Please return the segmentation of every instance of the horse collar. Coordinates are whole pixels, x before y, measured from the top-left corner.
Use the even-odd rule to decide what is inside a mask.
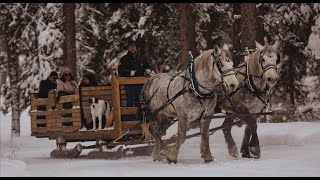
[[[191,83],[190,86],[189,91],[192,96],[197,98],[200,99],[210,99],[214,97],[216,91],[213,88],[211,91],[207,89],[198,83],[196,79],[195,74],[193,70],[193,64],[194,66],[193,60],[189,65],[189,69],[191,78],[190,79]],[[204,89],[210,91],[209,93],[205,94],[201,93],[199,90],[199,86]]]
[[[268,91],[268,85],[266,85],[266,87],[265,91],[261,91],[255,86],[253,82],[252,75],[248,75],[245,80],[245,82],[244,89],[249,93],[256,96],[266,95]]]

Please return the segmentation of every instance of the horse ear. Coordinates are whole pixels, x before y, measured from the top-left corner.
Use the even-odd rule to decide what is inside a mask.
[[[256,41],[255,40],[256,47],[260,50],[258,51],[262,51],[264,47]]]
[[[224,44],[222,48],[224,50],[229,51],[229,48],[227,44]]]
[[[221,52],[220,48],[216,45],[214,45],[214,53],[216,54],[220,54]]]
[[[278,40],[276,40],[274,45],[272,45],[272,48],[276,50],[277,51],[279,47],[280,43],[280,41]]]

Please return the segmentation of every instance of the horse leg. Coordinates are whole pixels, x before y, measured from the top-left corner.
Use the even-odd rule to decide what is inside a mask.
[[[184,142],[186,137],[187,127],[187,123],[186,119],[179,118],[178,125],[178,129],[176,141],[174,145],[167,150],[166,155],[167,159],[169,163],[177,163],[177,158],[179,150],[181,146]],[[183,121],[184,120],[186,121]]]
[[[200,124],[201,140],[201,148],[200,146],[201,152],[201,157],[204,158],[204,162],[207,163],[209,163],[213,161],[213,157],[210,150],[209,141],[209,128],[211,121],[212,120],[200,120]]]
[[[253,131],[256,131],[257,126],[255,122],[255,119],[250,115],[249,115],[245,117],[245,121],[247,124],[245,130],[245,132],[241,148],[242,157],[246,158],[250,158],[249,148],[249,144],[250,138],[252,134]]]
[[[153,121],[151,122],[150,123],[150,132],[154,138],[155,140],[155,142],[152,154],[153,160],[154,161],[161,161],[161,157],[160,152],[162,140],[161,141],[161,136],[159,136],[157,122]]]
[[[227,142],[228,147],[228,151],[230,156],[234,157],[238,157],[239,155],[238,149],[234,140],[231,133],[232,126],[233,120],[234,119],[230,117],[226,117],[223,123],[223,126],[227,127],[223,129],[222,129],[225,139],[226,144]]]
[[[249,148],[250,152],[253,156],[255,158],[259,159],[260,157],[260,148],[259,141],[257,133],[257,124],[256,119],[253,123],[252,121],[252,126],[251,139],[249,144]]]

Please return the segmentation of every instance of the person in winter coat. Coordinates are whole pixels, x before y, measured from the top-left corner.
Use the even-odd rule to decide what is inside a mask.
[[[63,96],[75,94],[75,91],[77,87],[77,84],[73,77],[70,69],[66,67],[65,67],[61,69],[60,74],[61,76],[59,80],[58,79],[57,88],[57,97],[56,101],[59,102],[61,96]],[[64,103],[64,108],[67,109],[72,108],[72,104],[70,103]]]
[[[75,91],[77,87],[77,84],[73,77],[70,69],[66,67],[65,67],[61,69],[61,76],[59,80],[58,79],[57,90],[58,96],[69,95],[75,94]]]
[[[129,41],[128,46],[128,50],[127,54],[120,59],[120,62],[118,68],[119,76],[126,77],[142,77],[147,76],[151,74],[150,65],[145,57],[141,56],[137,49],[136,43],[133,41]],[[126,85],[125,88],[126,92],[127,102],[126,106],[130,107],[139,105],[139,96],[143,85],[138,84],[140,85]]]
[[[38,97],[41,98],[48,98],[48,94],[52,89],[56,89],[57,88],[57,84],[58,74],[56,71],[52,71],[49,76],[48,76],[46,80],[43,80],[40,82],[39,89]]]
[[[83,78],[79,86],[80,87],[87,87],[94,86],[98,86],[98,84],[94,75],[95,74],[88,73],[86,74],[84,74]]]

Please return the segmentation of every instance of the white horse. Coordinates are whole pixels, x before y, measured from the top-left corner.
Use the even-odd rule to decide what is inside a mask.
[[[277,68],[278,56],[277,50],[279,45],[279,41],[276,41],[274,45],[265,44],[265,47],[256,42],[256,51],[249,55],[249,59],[235,68],[236,76],[239,82],[239,89],[219,107],[229,113],[248,113],[249,116],[241,117],[247,124],[241,148],[242,157],[251,157],[260,158],[260,150],[259,141],[257,133],[257,122],[255,117],[249,114],[252,113],[258,113],[262,111],[268,102],[272,88],[276,83],[279,77]],[[231,127],[234,119],[229,117],[225,119],[223,125],[227,127],[223,129],[225,140],[228,146],[229,155],[237,157],[238,155],[238,150],[231,134]],[[219,95],[218,102],[221,102],[224,97]]]
[[[209,130],[210,120],[204,120],[205,114],[213,114],[217,99],[218,93],[221,93],[221,89],[228,93],[234,91],[238,86],[238,81],[234,75],[233,66],[233,62],[230,55],[227,51],[216,46],[214,48],[206,51],[201,54],[192,62],[188,65],[188,69],[177,74],[160,73],[155,75],[148,79],[141,92],[141,97],[144,101],[148,113],[159,110],[162,105],[168,105],[158,113],[156,118],[152,119],[148,119],[150,124],[150,132],[155,139],[155,143],[152,155],[154,161],[162,159],[160,154],[162,143],[161,137],[164,135],[166,130],[174,119],[178,119],[178,129],[176,143],[171,147],[166,149],[164,153],[168,161],[176,163],[179,150],[185,139],[187,131],[191,128],[200,127],[201,135],[201,155],[205,162],[211,162],[213,159],[209,145]]]

